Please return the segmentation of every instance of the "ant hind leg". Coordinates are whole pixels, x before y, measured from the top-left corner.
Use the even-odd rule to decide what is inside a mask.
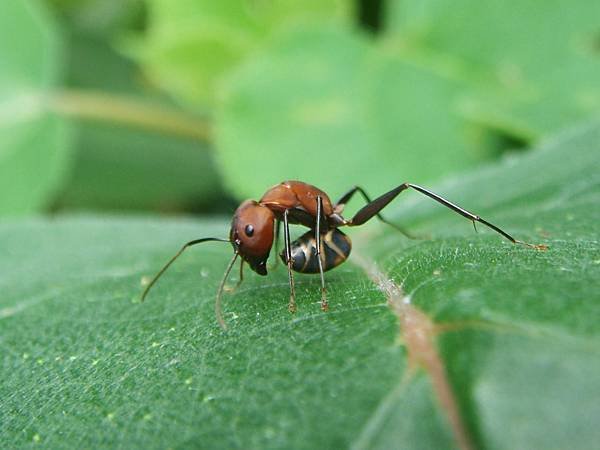
[[[399,186],[384,194],[374,200],[358,211],[355,215],[349,222],[349,226],[355,226],[362,225],[376,215],[383,209],[403,191],[409,188],[413,189],[429,197],[437,202],[470,220],[474,226],[477,221],[493,230],[513,243],[540,250],[546,250],[547,246],[543,244],[532,244],[518,240],[497,226],[489,222],[427,189],[411,183],[404,183]]]
[[[349,202],[356,193],[360,193],[363,198],[367,203],[366,207],[373,203],[369,196],[361,186],[355,186],[347,192],[335,203],[334,208],[335,212],[341,214],[347,202]],[[401,227],[389,221],[382,216],[379,212],[381,210],[377,210],[374,215],[382,222],[390,226],[402,234],[407,238],[415,240],[424,238],[416,236],[408,232]]]

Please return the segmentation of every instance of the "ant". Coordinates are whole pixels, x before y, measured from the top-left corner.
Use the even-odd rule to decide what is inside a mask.
[[[400,228],[383,218],[380,212],[404,190],[411,188],[427,196],[472,221],[474,228],[476,222],[484,224],[513,243],[544,251],[547,246],[530,244],[516,239],[500,228],[427,189],[412,183],[404,183],[372,201],[361,187],[355,186],[343,195],[336,203],[332,203],[328,195],[314,186],[300,181],[284,181],[268,190],[259,201],[246,200],[237,209],[234,214],[228,239],[208,237],[187,242],[165,265],[147,285],[141,296],[142,303],[152,286],[167,269],[188,247],[209,241],[226,242],[233,244],[234,254],[220,283],[215,303],[216,318],[222,328],[227,329],[221,310],[221,301],[226,281],[238,256],[241,257],[239,285],[243,279],[243,267],[246,262],[253,271],[263,276],[267,275],[267,261],[274,242],[277,253],[279,243],[280,227],[283,222],[285,247],[280,256],[288,269],[290,292],[288,308],[291,313],[296,312],[296,305],[293,272],[320,274],[321,282],[321,307],[323,311],[328,310],[324,273],[342,264],[351,253],[351,239],[338,228],[345,226],[360,226],[375,217],[406,235],[411,237]],[[367,204],[350,219],[345,219],[342,215],[345,205],[356,193],[360,193]],[[298,224],[308,227],[309,231],[291,243],[289,224]]]

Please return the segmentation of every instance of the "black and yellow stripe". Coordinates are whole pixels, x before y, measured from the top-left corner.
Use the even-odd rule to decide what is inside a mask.
[[[328,231],[321,239],[323,262],[323,270],[327,271],[332,269],[343,263],[349,257],[351,250],[351,243],[350,238],[338,229],[335,228]],[[319,268],[314,231],[310,230],[299,238],[291,243],[291,252],[293,261],[292,268],[296,272],[313,274],[314,273],[319,273]],[[285,250],[280,255],[285,264]]]

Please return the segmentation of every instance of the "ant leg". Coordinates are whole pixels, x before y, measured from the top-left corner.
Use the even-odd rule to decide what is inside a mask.
[[[403,191],[409,188],[413,189],[429,197],[457,213],[470,220],[474,223],[477,222],[481,223],[498,233],[513,243],[523,245],[540,250],[544,250],[548,247],[542,244],[536,245],[527,243],[516,239],[500,228],[493,224],[436,194],[420,186],[410,183],[403,183],[403,184],[382,195],[368,204],[356,213],[354,217],[349,221],[348,225],[353,226],[362,225],[376,215],[392,201],[397,196]]]
[[[243,275],[244,261],[245,260],[241,259],[240,267],[239,278],[238,282],[235,287],[236,289],[243,281]]]
[[[225,286],[224,289],[227,292],[233,292],[242,284],[243,280],[243,273],[244,261],[242,258],[240,261],[240,266],[239,279],[235,285],[233,287],[229,286]]]
[[[341,214],[347,202],[349,202],[356,192],[360,193],[365,201],[369,204],[373,202],[361,186],[354,186],[339,199],[334,205],[334,211],[339,214]],[[376,215],[379,220],[384,223],[392,227],[410,239],[417,239],[419,238],[407,232],[402,228],[395,224],[386,220],[378,211]]]
[[[290,290],[290,298],[288,306],[288,310],[293,313],[295,313],[297,308],[295,298],[295,291],[292,267],[291,242],[290,238],[289,225],[288,218],[289,210],[285,210],[284,215],[284,237],[285,247],[286,261],[288,269],[289,280]]]
[[[223,330],[227,330],[227,326],[223,317],[221,304],[222,302],[223,293],[225,289],[225,284],[231,270],[236,260],[240,253],[235,252],[233,257],[228,265],[218,289],[217,294],[215,301],[215,315],[217,320],[219,324]]]
[[[280,234],[281,221],[277,220],[276,222],[275,235],[275,242],[274,253],[275,257],[274,258],[274,262],[270,265],[270,269],[273,270],[278,266],[279,257],[278,259],[277,255],[279,254]]]
[[[321,234],[320,225],[322,214],[323,204],[321,196],[317,196],[317,215],[315,232],[316,244],[316,252],[318,260],[320,276],[321,278],[321,308],[324,312],[328,310],[328,301],[327,303],[324,275],[322,259]]]

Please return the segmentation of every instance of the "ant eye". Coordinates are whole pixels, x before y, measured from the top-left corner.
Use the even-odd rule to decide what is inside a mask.
[[[251,237],[253,235],[254,231],[254,229],[252,225],[248,224],[245,228],[245,234],[249,237]]]

